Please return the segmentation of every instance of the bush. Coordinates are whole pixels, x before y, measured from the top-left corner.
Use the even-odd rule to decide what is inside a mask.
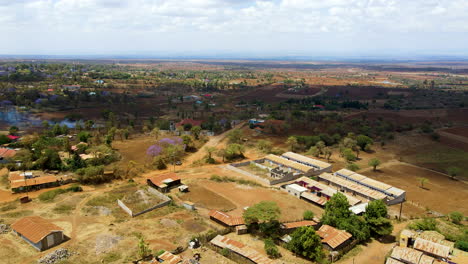
[[[456,211],[449,214],[450,221],[451,220],[454,224],[458,224],[457,225],[461,223],[462,220],[463,222],[464,217],[462,213]]]
[[[468,252],[468,241],[460,240],[455,243],[455,248],[457,248],[464,251]]]
[[[229,255],[230,251],[228,248],[223,248],[221,251],[221,255],[226,257],[227,256]]]
[[[353,163],[349,163],[347,166],[347,169],[352,171],[356,171],[360,169],[360,168],[357,164]]]
[[[82,187],[76,184],[74,184],[65,190],[68,192],[81,192],[83,191]]]
[[[62,194],[67,192],[66,190],[62,189],[54,189],[56,190],[51,190],[40,194],[38,197],[40,201],[47,202],[53,201],[57,195]]]
[[[308,210],[304,212],[303,215],[303,219],[306,220],[313,220],[314,216],[314,213],[312,211]]]
[[[113,179],[115,175],[110,175],[106,177],[103,175],[104,171],[104,167],[102,165],[100,166],[91,166],[84,168],[78,169],[76,172],[78,175],[77,179],[80,183],[85,184],[99,184]]]
[[[409,225],[409,228],[415,230],[421,230],[428,231],[437,230],[437,223],[435,219],[431,218],[425,218],[419,221],[416,221]]]
[[[277,258],[281,257],[281,255],[277,247],[274,243],[272,239],[269,238],[264,240],[264,248],[267,254],[270,258]]]

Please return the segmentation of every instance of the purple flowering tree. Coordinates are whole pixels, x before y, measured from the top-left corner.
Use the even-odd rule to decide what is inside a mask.
[[[155,157],[161,154],[163,150],[164,149],[160,146],[158,145],[151,145],[147,150],[146,152],[148,156]]]

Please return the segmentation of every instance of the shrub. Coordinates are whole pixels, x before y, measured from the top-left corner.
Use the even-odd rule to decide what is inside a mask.
[[[306,220],[312,220],[314,217],[314,213],[312,211],[308,210],[304,212],[303,215],[303,219]]]
[[[451,221],[455,224],[460,224],[462,220],[463,222],[464,217],[462,213],[456,211],[449,214],[449,216]]]
[[[223,248],[221,251],[221,255],[226,257],[227,256],[229,255],[230,251],[228,248]]]
[[[56,190],[51,190],[40,194],[38,197],[40,201],[47,202],[53,201],[57,195],[62,194],[67,192],[66,190],[62,189],[54,189]]]
[[[464,251],[468,252],[468,241],[460,240],[455,243],[455,248],[457,248]]]
[[[360,168],[357,164],[353,163],[349,163],[347,166],[347,170],[348,169],[352,171],[356,171],[360,169]]]
[[[76,184],[74,184],[65,190],[68,192],[81,192],[83,191],[82,187]]]
[[[272,239],[270,238],[266,239],[265,238],[264,244],[264,248],[267,254],[270,258],[279,258],[281,255],[277,247],[274,243]]]
[[[435,219],[431,218],[425,218],[419,221],[416,221],[409,225],[409,228],[415,230],[421,230],[428,231],[437,230],[437,223]]]

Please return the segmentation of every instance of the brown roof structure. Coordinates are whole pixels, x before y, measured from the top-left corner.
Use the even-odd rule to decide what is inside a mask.
[[[391,258],[407,263],[411,263],[418,264],[423,254],[422,252],[409,248],[396,246],[393,250],[391,254]]]
[[[63,231],[63,229],[39,216],[28,216],[30,217],[25,217],[17,221],[11,225],[11,228],[18,233],[32,242],[37,243],[47,236],[52,232]]]
[[[413,248],[422,251],[429,254],[444,258],[448,257],[450,253],[450,247],[437,243],[419,237],[417,238],[416,239]]]
[[[0,148],[0,157],[3,158],[10,158],[16,155],[16,150],[8,148],[2,148],[4,147]]]
[[[392,258],[387,258],[386,262],[384,263],[387,264],[405,264],[405,263],[398,260],[396,260]]]
[[[270,259],[260,253],[254,249],[247,246],[242,243],[220,235],[218,235],[209,242],[221,248],[227,248],[236,253],[250,260],[254,263],[263,264],[271,264],[278,263],[278,261]]]
[[[176,264],[177,264],[181,262],[182,260],[182,258],[167,251],[164,252],[164,253],[159,256],[158,255],[158,259],[160,259],[164,262],[161,263]]]
[[[352,237],[352,235],[344,230],[340,230],[328,225],[322,225],[317,232],[317,233],[321,238],[323,243],[327,244],[333,249],[337,248],[339,246]]]
[[[52,183],[58,181],[58,178],[54,176],[43,176],[39,177],[36,177],[28,179],[24,179],[12,180],[10,183],[11,189],[13,189],[28,186],[32,186],[44,184],[48,183]]]
[[[228,214],[225,213],[217,210],[211,210],[209,214],[210,217],[215,219],[229,226],[233,226],[244,225],[245,223],[243,217],[233,217]]]
[[[172,173],[167,173],[154,176],[151,176],[147,178],[149,180],[155,185],[161,188],[162,188],[166,187],[166,183],[172,182],[173,181],[180,180],[180,178],[176,173],[170,172]]]
[[[282,226],[283,229],[293,229],[301,227],[310,226],[316,226],[318,223],[314,221],[310,220],[302,220],[304,221],[291,222],[287,223],[283,223]]]

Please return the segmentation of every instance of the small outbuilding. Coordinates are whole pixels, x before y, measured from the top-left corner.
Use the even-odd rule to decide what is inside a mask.
[[[308,191],[308,189],[297,184],[289,184],[291,185],[287,185],[285,188],[288,193],[297,197],[298,198],[300,198],[302,193]]]
[[[181,180],[179,176],[175,173],[164,173],[166,174],[155,175],[157,176],[152,176],[147,178],[147,184],[161,192],[167,192],[171,189],[177,187],[181,185]]]
[[[30,217],[25,217],[17,221],[11,225],[12,230],[20,237],[27,242],[37,250],[42,251],[53,247],[61,243],[66,239],[63,233],[63,229],[39,216],[28,216]]]
[[[184,201],[182,205],[184,205],[182,206],[188,210],[196,210],[195,204],[192,202],[188,201]]]
[[[340,230],[328,225],[322,225],[317,232],[317,234],[321,237],[322,241],[322,243],[328,251],[339,251],[348,245],[351,241],[352,235],[344,230]]]

